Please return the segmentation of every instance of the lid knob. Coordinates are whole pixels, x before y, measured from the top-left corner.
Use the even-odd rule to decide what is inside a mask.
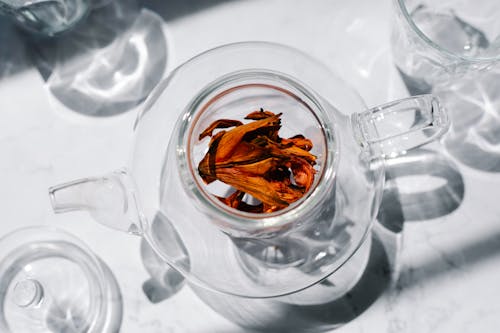
[[[41,284],[36,280],[31,279],[27,278],[16,283],[13,289],[13,300],[15,304],[22,308],[30,308],[38,306],[43,301],[44,295],[43,288]]]

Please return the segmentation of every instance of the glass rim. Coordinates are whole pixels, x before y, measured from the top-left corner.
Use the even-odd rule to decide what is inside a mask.
[[[96,283],[93,285],[89,279],[89,308],[86,314],[85,327],[89,330],[93,330],[99,321],[104,310],[104,302],[103,298],[105,293],[104,286],[106,282],[105,275],[98,256],[91,250],[89,246],[76,236],[57,227],[45,225],[33,225],[19,228],[12,231],[0,237],[0,243],[3,247],[10,241],[21,239],[22,242],[13,241],[17,246],[11,249],[6,262],[4,258],[0,258],[0,266],[11,263],[17,260],[25,261],[31,259],[33,250],[29,247],[32,242],[46,243],[55,242],[63,244],[73,247],[72,250],[83,256],[79,258],[73,258],[70,253],[63,252],[56,255],[57,247],[52,248],[50,253],[45,255],[36,257],[36,261],[50,257],[55,257],[65,260],[72,261],[80,267],[83,272],[87,274],[86,278],[94,278]],[[4,280],[8,282],[12,282],[12,278],[21,271],[21,267],[17,267],[17,269],[12,271],[10,276],[8,275],[1,276],[0,280]],[[3,315],[3,305],[0,303],[0,317]],[[29,248],[23,252],[18,251],[25,247]],[[0,319],[0,329],[2,326],[2,319]],[[9,255],[15,253],[14,257]],[[8,294],[4,293],[4,297]]]
[[[295,80],[293,80],[280,72],[280,77],[301,93],[315,105],[315,110],[310,110],[318,123],[322,125],[323,138],[325,146],[323,165],[313,188],[310,189],[306,195],[283,210],[271,213],[253,213],[241,212],[217,203],[206,192],[199,183],[193,173],[191,162],[191,141],[190,136],[195,123],[199,120],[200,115],[193,115],[200,110],[191,104],[185,111],[185,119],[191,119],[190,123],[185,123],[177,141],[180,146],[186,145],[188,147],[185,151],[181,149],[182,154],[179,159],[182,165],[187,165],[190,177],[182,177],[184,186],[193,192],[198,200],[211,216],[223,217],[225,223],[216,223],[221,227],[231,233],[235,232],[254,233],[259,230],[266,234],[271,230],[281,229],[293,223],[298,215],[306,213],[315,208],[318,200],[330,187],[335,180],[339,156],[338,151],[339,147],[338,142],[337,131],[330,128],[324,128],[327,123],[324,116],[326,112],[323,108],[317,96],[311,91]],[[258,76],[259,77],[265,74],[277,76],[278,74],[269,70],[245,70],[233,73],[225,77],[221,78],[207,87],[205,92],[200,93],[200,96],[205,95],[206,91],[210,91],[223,83],[229,83],[233,80]],[[315,202],[304,205],[307,200]]]
[[[473,57],[461,55],[444,48],[440,45],[427,36],[415,23],[410,14],[405,3],[407,0],[393,0],[397,3],[396,5],[402,15],[412,30],[421,39],[428,45],[437,51],[446,55],[468,63],[482,63],[495,61],[500,60],[500,54],[496,56],[488,57]]]

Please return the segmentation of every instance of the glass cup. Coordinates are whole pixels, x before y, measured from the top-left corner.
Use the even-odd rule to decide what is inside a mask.
[[[500,2],[496,0],[480,0],[476,1],[462,0],[446,0],[442,1],[422,0],[394,0],[395,13],[394,17],[391,41],[395,63],[402,75],[404,80],[412,94],[429,93],[435,85],[449,82],[471,72],[475,72],[488,69],[500,60]]]
[[[0,14],[4,14],[10,17],[23,28],[29,31],[47,36],[54,36],[70,29],[83,19],[94,5],[97,6],[101,5],[102,1],[98,1],[88,0],[0,0]]]
[[[449,112],[452,127],[443,142],[449,152],[463,163],[476,169],[492,172],[500,172],[500,122],[499,118],[500,98],[498,86],[500,69],[500,1],[492,0],[466,1],[461,0],[431,1],[427,0],[394,0],[395,10],[392,38],[394,60],[411,95],[431,92],[439,97]]]

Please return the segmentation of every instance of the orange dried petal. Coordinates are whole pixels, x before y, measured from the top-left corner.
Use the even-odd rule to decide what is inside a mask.
[[[243,172],[237,168],[223,168],[218,170],[217,176],[219,180],[231,186],[252,196],[261,202],[280,207],[281,208],[288,206],[288,202],[282,199],[280,195],[275,191],[271,183],[259,176],[250,175],[245,172]]]
[[[281,113],[277,114],[262,109],[247,115],[246,119],[255,120],[246,124],[236,121],[224,119],[214,122],[200,135],[200,139],[212,135],[213,129],[237,126],[229,131],[220,131],[211,138],[207,153],[199,164],[198,169],[200,175],[207,184],[215,180],[219,180],[237,190],[226,198],[218,197],[223,203],[238,210],[256,213],[277,211],[300,199],[310,188],[314,180],[315,171],[313,167],[316,157],[308,151],[312,149],[312,142],[300,134],[287,139],[282,139],[277,135],[281,127],[280,120]],[[262,204],[252,205],[242,200],[246,193],[260,201]]]
[[[218,133],[212,137],[208,151],[198,166],[198,172],[201,177],[206,184],[209,184],[214,181],[218,179],[216,178],[215,165],[215,158],[219,143],[225,132],[223,131]]]
[[[227,205],[233,208],[238,208],[238,207],[242,201],[243,197],[245,194],[244,192],[240,191],[237,190],[229,196],[225,198],[223,197],[219,197],[217,196],[218,199]]]
[[[252,112],[245,117],[245,119],[254,120],[259,120],[275,116],[276,115],[272,112],[262,108],[258,111],[256,111]]]
[[[233,151],[246,134],[264,127],[280,126],[280,118],[281,114],[278,115],[264,119],[245,124],[232,129],[225,133],[221,140],[219,145],[219,149],[217,149],[216,162],[223,161],[231,155]]]
[[[199,140],[201,140],[207,136],[212,136],[213,131],[216,129],[233,127],[242,125],[242,122],[237,120],[224,119],[220,119],[215,121],[206,128],[199,136]]]
[[[264,136],[259,136],[251,142],[261,147],[268,147],[269,151],[272,156],[285,158],[300,157],[305,159],[309,162],[314,165],[315,164],[316,156],[305,150],[293,145],[291,146],[285,146],[273,141],[268,138]]]
[[[308,139],[301,135],[296,135],[296,136],[286,139],[282,139],[280,143],[283,145],[293,145],[298,147],[304,150],[309,151],[311,150],[313,146],[312,141]]]
[[[290,168],[291,168],[294,178],[296,184],[304,188],[304,192],[307,192],[310,188],[314,180],[315,172],[314,167],[305,160],[301,158],[292,159]]]

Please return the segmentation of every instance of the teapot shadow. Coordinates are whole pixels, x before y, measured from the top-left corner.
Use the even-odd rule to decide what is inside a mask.
[[[153,11],[160,15],[166,22],[171,21],[185,16],[204,9],[228,2],[235,1],[237,0],[188,0],[190,1],[183,0],[163,1],[143,0],[139,0],[140,5]]]
[[[416,287],[420,284],[424,284],[429,280],[438,278],[462,267],[467,267],[467,269],[473,270],[475,265],[481,264],[481,262],[500,255],[500,232],[497,231],[490,234],[486,237],[479,239],[470,239],[466,244],[462,244],[458,247],[424,262],[418,267],[413,267],[409,266],[401,269],[400,277],[395,286],[395,290],[396,294],[403,290],[407,290]]]
[[[455,163],[440,152],[422,148],[410,151],[405,155],[387,161],[386,170],[386,184],[378,217],[379,221],[391,230],[397,231],[405,222],[415,222],[429,220],[447,215],[458,209],[464,199],[465,189],[463,178]],[[402,186],[401,182],[406,178],[408,186]],[[430,188],[418,189],[417,185],[423,185]]]
[[[413,96],[424,94],[428,94],[432,92],[432,86],[431,86],[425,82],[422,81],[414,78],[407,74],[398,67],[396,65],[396,68],[402,80],[410,95]]]

